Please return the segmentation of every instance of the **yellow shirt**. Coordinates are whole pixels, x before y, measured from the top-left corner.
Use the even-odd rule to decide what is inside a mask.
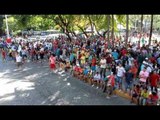
[[[89,52],[85,52],[86,59],[87,58],[89,58]]]
[[[81,63],[84,64],[85,64],[85,58],[84,54],[81,58]]]
[[[149,97],[149,92],[147,91],[148,92],[144,92],[144,90],[142,90],[141,95],[142,97],[147,98]]]

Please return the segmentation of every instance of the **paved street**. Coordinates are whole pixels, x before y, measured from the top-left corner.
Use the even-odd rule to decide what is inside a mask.
[[[0,58],[0,105],[130,105],[130,101],[127,100],[119,97],[111,97],[111,99],[106,99],[106,95],[100,90],[92,87],[89,85],[70,76],[66,75],[64,76],[56,74],[50,72],[47,62],[45,64],[41,65],[41,63],[27,63],[23,66],[21,70],[17,70],[14,62],[11,61],[3,64]]]

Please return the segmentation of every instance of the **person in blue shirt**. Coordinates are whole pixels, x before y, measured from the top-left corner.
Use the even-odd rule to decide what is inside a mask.
[[[73,65],[74,59],[74,54],[72,53],[71,52],[70,56],[69,60],[70,58],[70,64]]]
[[[83,72],[83,80],[86,82],[88,82],[87,78],[88,80],[88,75],[90,71],[90,69],[88,65],[87,68],[86,66]]]
[[[132,70],[128,70],[125,75],[125,89],[127,93],[127,89],[131,90],[131,88],[133,81],[133,76],[134,76],[132,72],[130,71]]]
[[[60,48],[58,47],[56,51],[56,55],[59,60],[60,54]]]
[[[115,50],[111,53],[115,61],[116,60],[117,60],[119,56],[118,52]]]

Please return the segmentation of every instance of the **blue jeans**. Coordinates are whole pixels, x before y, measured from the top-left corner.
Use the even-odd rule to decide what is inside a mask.
[[[105,78],[106,68],[100,68],[100,74],[102,79]]]
[[[125,82],[125,90],[130,89],[131,89],[132,86],[132,82]]]
[[[117,87],[118,89],[122,89],[122,77],[116,76],[116,81]]]
[[[146,100],[146,98],[140,97],[139,100],[139,105],[146,105],[147,98]]]

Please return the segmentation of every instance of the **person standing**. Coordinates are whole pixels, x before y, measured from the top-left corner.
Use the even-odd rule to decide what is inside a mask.
[[[145,66],[141,72],[140,70],[139,76],[140,80],[139,78],[140,82],[140,84],[145,85],[147,81],[147,79],[149,75],[150,74],[146,71],[146,67]]]
[[[156,93],[157,91],[157,87],[159,79],[159,77],[157,73],[156,72],[155,70],[150,76],[149,78],[151,87],[151,91],[153,92],[155,88]]]
[[[55,62],[56,64],[56,59],[54,54],[51,54],[50,59],[49,57],[49,61],[50,69],[53,70],[54,73],[56,68]]]
[[[2,59],[4,63],[6,60],[6,50],[5,52],[4,48],[2,48]]]
[[[106,70],[107,64],[106,65],[107,62],[104,56],[103,55],[100,61],[100,74],[102,79],[106,78],[105,77]]]
[[[18,68],[22,66],[22,58],[18,52],[16,55],[16,60],[17,66]]]
[[[122,90],[122,80],[126,72],[124,68],[121,63],[118,64],[120,65],[116,67],[117,71],[117,81],[119,89],[120,90]]]

